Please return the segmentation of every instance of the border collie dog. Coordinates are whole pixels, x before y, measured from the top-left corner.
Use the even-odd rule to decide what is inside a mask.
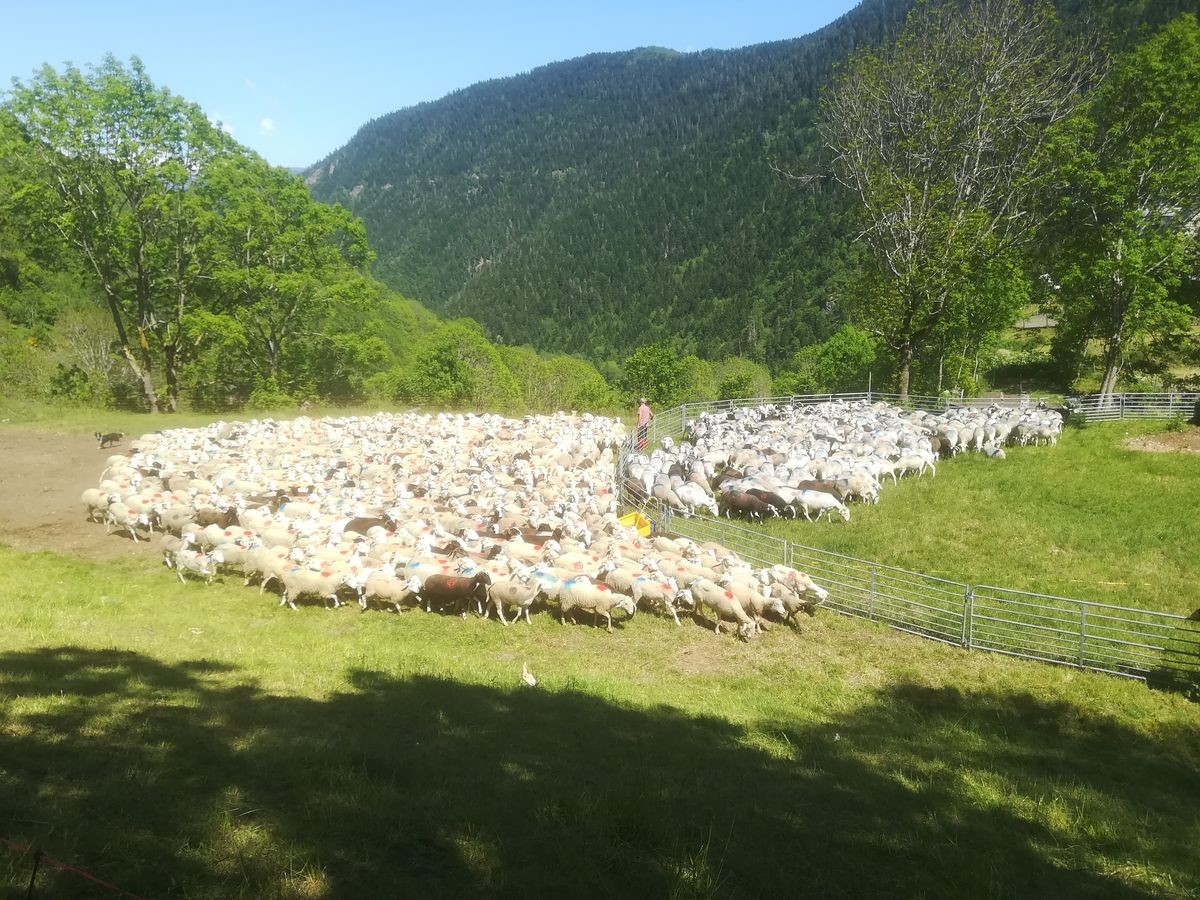
[[[99,442],[99,448],[103,448],[114,445],[123,439],[125,433],[117,432],[105,433],[97,432],[93,434]]]

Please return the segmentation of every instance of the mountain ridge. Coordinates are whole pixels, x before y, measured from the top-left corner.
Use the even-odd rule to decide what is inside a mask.
[[[773,158],[813,171],[820,148],[812,122],[820,88],[853,50],[882,40],[902,25],[910,0],[867,0],[813,34],[740,48],[682,53],[661,47],[592,54],[469,86],[444,97],[372,119],[348,143],[306,171],[314,197],[344,204],[363,219],[377,256],[376,273],[387,284],[444,315],[474,317],[499,342],[584,354],[598,363],[615,363],[641,344],[662,340],[702,357],[745,356],[778,366],[798,347],[825,337],[837,320],[842,282],[855,265],[855,216],[846,199],[819,182],[801,189],[771,168]],[[1127,32],[1196,3],[1130,3],[1106,4],[1101,12]],[[1067,0],[1059,4],[1068,20],[1096,13],[1096,4]]]

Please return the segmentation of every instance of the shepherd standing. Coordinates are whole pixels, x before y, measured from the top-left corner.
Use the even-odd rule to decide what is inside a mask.
[[[637,446],[638,451],[645,449],[647,441],[647,435],[648,423],[654,418],[654,414],[650,408],[645,397],[641,397],[638,409]]]

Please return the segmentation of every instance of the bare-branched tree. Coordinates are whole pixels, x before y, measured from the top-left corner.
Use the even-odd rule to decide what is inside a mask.
[[[1010,324],[1022,292],[1016,285],[1012,254],[1031,236],[1037,214],[1034,199],[1048,169],[1043,147],[1048,126],[1074,112],[1097,69],[1097,55],[1063,39],[1050,3],[1019,0],[969,0],[965,3],[937,2],[917,6],[895,44],[856,55],[823,96],[819,128],[834,157],[834,176],[861,202],[862,239],[870,246],[878,277],[856,305],[856,317],[894,353],[899,393],[908,396],[913,360],[923,347],[965,332],[981,336]]]

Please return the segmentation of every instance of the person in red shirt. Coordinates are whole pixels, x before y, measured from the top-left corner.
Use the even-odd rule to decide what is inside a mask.
[[[645,397],[641,397],[638,409],[637,444],[637,449],[642,450],[646,447],[647,439],[647,431],[648,423],[654,418],[654,414],[650,408]]]

